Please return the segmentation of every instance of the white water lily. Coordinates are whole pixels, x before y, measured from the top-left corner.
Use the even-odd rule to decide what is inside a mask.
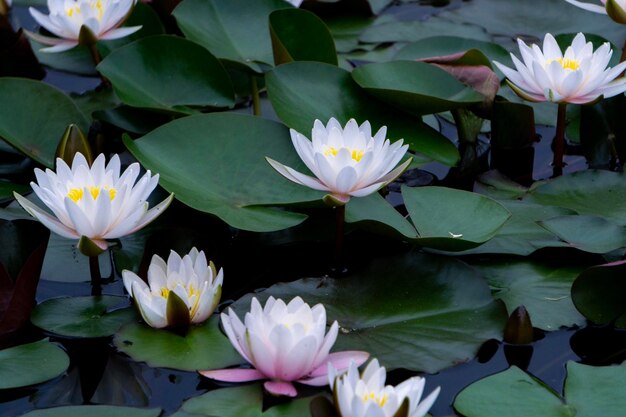
[[[250,312],[246,313],[244,325],[230,307],[227,314],[221,315],[224,331],[235,348],[244,359],[253,365],[255,369],[230,369],[199,371],[206,377],[222,381],[239,382],[263,379],[270,379],[263,385],[271,394],[294,396],[298,393],[291,382],[297,382],[308,385],[319,386],[326,384],[329,363],[340,369],[346,369],[351,362],[362,364],[369,356],[366,352],[349,351],[329,353],[338,335],[338,324],[335,320],[326,335],[326,312],[322,303],[311,307],[299,297],[294,298],[287,305],[283,300],[270,297],[263,308],[256,298],[252,299]]]
[[[33,7],[28,8],[32,17],[44,28],[59,38],[55,38],[29,33],[32,38],[51,47],[40,49],[44,52],[60,52],[71,49],[79,44],[79,38],[82,26],[87,27],[98,40],[110,40],[125,37],[139,30],[140,26],[118,28],[129,15],[136,2],[135,0],[48,0],[47,4],[49,11],[49,15],[45,15]]]
[[[132,163],[120,176],[120,158],[115,154],[105,168],[105,158],[102,153],[96,158],[91,168],[82,153],[77,153],[72,162],[71,169],[62,159],[57,158],[57,171],[35,169],[37,183],[31,181],[31,186],[38,198],[52,211],[51,215],[20,195],[14,192],[16,199],[26,211],[54,232],[64,237],[72,239],[88,238],[104,251],[108,246],[106,240],[118,238],[132,233],[150,223],[169,205],[173,198],[173,194],[149,211],[147,199],[158,183],[159,175],[152,175],[149,170],[136,182],[140,169],[139,163]]]
[[[169,323],[167,309],[169,297],[174,294],[185,303],[189,313],[189,321],[181,324],[200,323],[208,319],[215,310],[220,300],[223,280],[223,269],[217,271],[213,263],[208,263],[204,251],[198,251],[195,247],[182,258],[172,250],[166,263],[159,255],[153,255],[148,271],[148,286],[141,278],[131,271],[125,270],[122,273],[124,285],[127,291],[133,298],[145,322],[152,327],[159,328],[180,324],[181,323]]]
[[[575,0],[564,0],[569,3],[585,10],[597,13],[609,15],[613,20],[619,23],[626,23],[626,0],[599,0],[601,4],[597,4],[597,0],[593,3]]]
[[[563,54],[552,34],[545,34],[542,50],[535,44],[529,46],[517,39],[523,62],[511,54],[516,70],[514,70],[494,61],[496,65],[506,76],[511,87],[519,96],[530,101],[547,101],[559,103],[569,103],[582,104],[594,101],[602,97],[607,98],[623,93],[626,89],[626,78],[617,78],[626,68],[626,62],[622,62],[613,68],[607,67],[612,55],[612,51],[609,43],[605,43],[594,52],[592,42],[586,42],[585,36],[579,32]]]
[[[335,204],[346,204],[351,197],[364,197],[376,191],[399,176],[411,162],[410,158],[398,167],[393,169],[400,161],[408,149],[408,145],[403,145],[403,139],[392,143],[386,138],[387,127],[383,127],[372,137],[370,122],[366,121],[360,127],[354,119],[350,119],[343,129],[336,119],[331,118],[325,127],[319,119],[314,122],[311,141],[301,134],[292,129],[290,131],[293,144],[299,156],[316,178],[301,173],[270,158],[266,158],[273,168],[288,179],[299,184],[318,190],[327,191]]]
[[[333,366],[329,365],[328,377],[335,401],[335,405],[341,417],[424,417],[435,401],[440,391],[439,386],[425,398],[420,401],[424,389],[425,379],[421,377],[412,377],[396,386],[385,385],[386,371],[384,367],[380,367],[377,360],[373,359],[360,376],[356,364],[352,363],[346,373],[341,375]],[[405,413],[397,414],[406,399],[409,405],[405,409]]]
[[[299,7],[303,1],[304,0],[284,0],[296,7]]]

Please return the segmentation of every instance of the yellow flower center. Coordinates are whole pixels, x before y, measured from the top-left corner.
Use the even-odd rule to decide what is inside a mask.
[[[578,70],[580,66],[580,62],[574,59],[558,58],[556,59],[552,59],[548,60],[548,64],[549,64],[554,61],[558,62],[562,67],[563,68],[569,70]]]
[[[166,287],[162,287],[160,292],[161,296],[162,297],[167,299],[168,295],[169,297],[170,290]]]
[[[95,201],[100,194],[102,189],[109,192],[108,193],[110,200],[112,200],[115,198],[117,191],[115,188],[106,187],[100,187],[90,186],[86,187],[92,196]],[[67,195],[70,199],[76,203],[83,198],[84,194],[84,188],[70,188]]]
[[[104,7],[102,1],[103,0],[98,0],[94,2],[92,1],[89,5],[91,9],[95,9],[97,12],[97,19],[100,20],[102,19],[104,11]],[[76,5],[77,6],[70,7],[66,9],[66,13],[68,17],[73,17],[75,13],[77,15],[81,14],[81,10],[80,6]]]
[[[345,148],[350,151],[351,157],[354,160],[358,162],[360,161],[364,154],[364,150]],[[323,152],[324,156],[336,156],[339,150],[337,148],[331,147],[327,147],[327,149]]]
[[[388,399],[388,395],[384,394],[380,395],[379,393],[375,392],[372,391],[363,395],[362,398],[363,402],[366,402],[370,400],[376,402],[380,407],[384,406]]]

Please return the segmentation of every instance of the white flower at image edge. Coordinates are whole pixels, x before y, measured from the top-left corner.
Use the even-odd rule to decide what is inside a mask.
[[[615,79],[626,69],[626,62],[622,62],[613,68],[607,67],[612,55],[612,51],[609,43],[604,43],[594,53],[592,43],[587,41],[582,33],[578,33],[569,47],[563,53],[552,35],[546,33],[543,44],[543,50],[534,44],[530,46],[518,39],[518,43],[523,62],[514,55],[510,54],[517,71],[494,61],[495,65],[501,70],[508,79],[509,85],[519,96],[530,101],[547,101],[559,103],[569,103],[582,104],[592,102],[602,97],[607,98],[623,93],[626,89],[626,78]]]
[[[575,0],[564,0],[567,2],[582,9],[593,12],[603,14],[607,14],[614,20],[619,23],[626,23],[626,0],[599,0],[601,5],[594,1],[593,3]]]
[[[326,385],[328,378],[328,363],[339,369],[346,369],[351,362],[361,364],[369,357],[368,352],[348,351],[329,353],[337,338],[339,326],[335,320],[326,335],[326,312],[322,303],[311,307],[299,297],[294,298],[287,305],[283,300],[270,297],[263,308],[256,298],[252,299],[250,312],[245,314],[244,325],[230,307],[227,315],[222,313],[221,317],[224,330],[231,343],[243,358],[252,365],[254,369],[235,368],[217,370],[199,371],[202,375],[213,379],[230,382],[240,382],[264,379],[269,379],[264,385],[266,390],[275,395],[295,396],[297,392],[292,382],[315,386]]]
[[[49,11],[49,15],[45,15],[33,7],[28,8],[32,17],[44,28],[59,38],[56,38],[28,33],[34,40],[47,45],[52,45],[51,47],[40,49],[44,52],[60,52],[68,50],[78,45],[80,32],[83,25],[90,29],[98,40],[112,40],[127,36],[139,30],[141,26],[126,27],[118,28],[127,18],[135,4],[135,0],[48,0],[47,4]]]
[[[284,0],[287,2],[291,4],[296,7],[299,7],[303,1],[304,0]]]
[[[424,389],[425,379],[421,377],[412,377],[396,386],[385,385],[386,371],[384,367],[380,367],[377,360],[373,359],[367,366],[360,376],[356,364],[351,364],[347,372],[342,375],[338,375],[338,371],[329,365],[328,376],[336,407],[342,417],[394,417],[405,400],[409,401],[408,412],[397,417],[424,417],[435,401],[440,391],[439,386],[420,402]]]
[[[169,298],[173,292],[185,303],[189,312],[189,322],[196,324],[205,321],[215,311],[220,299],[223,280],[223,269],[217,271],[212,263],[208,263],[204,251],[198,251],[194,246],[190,252],[182,257],[172,250],[166,262],[157,255],[153,255],[148,271],[148,286],[141,278],[131,271],[125,270],[122,273],[124,285],[127,291],[133,298],[145,322],[150,326],[156,328],[162,328],[178,323],[168,323],[167,306]]]
[[[14,193],[16,199],[25,210],[52,231],[66,238],[79,239],[84,236],[90,239],[103,250],[108,247],[106,240],[118,238],[132,233],[148,224],[164,211],[173,199],[173,194],[156,206],[149,210],[148,197],[158,184],[159,174],[152,176],[149,170],[136,182],[140,169],[139,163],[132,163],[120,176],[120,158],[115,154],[105,168],[105,157],[101,153],[90,167],[83,154],[77,153],[73,159],[71,169],[62,159],[57,158],[57,171],[35,169],[37,183],[31,181],[31,187],[42,202],[51,210],[52,214],[43,210],[21,195]]]
[[[292,129],[290,130],[292,141],[296,151],[304,163],[315,176],[315,178],[301,173],[270,158],[266,158],[273,168],[289,180],[316,190],[327,191],[337,204],[346,204],[351,197],[364,197],[376,191],[399,176],[411,163],[410,158],[398,167],[394,169],[406,153],[409,145],[403,145],[402,139],[391,144],[386,137],[386,127],[382,127],[373,137],[370,124],[367,120],[360,127],[353,118],[343,128],[336,119],[331,118],[325,127],[320,120],[315,120],[311,140]]]

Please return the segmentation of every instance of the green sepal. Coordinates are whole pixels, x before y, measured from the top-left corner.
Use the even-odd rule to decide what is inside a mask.
[[[394,417],[409,417],[409,399],[405,398],[401,405],[393,416]]]
[[[78,40],[79,45],[88,46],[86,47],[90,48],[94,47],[98,40],[97,36],[94,33],[87,25],[82,25],[80,29]]]
[[[617,22],[622,24],[626,24],[626,11],[620,6],[616,0],[607,0],[606,5],[605,5],[607,13],[611,19]]]
[[[90,166],[93,164],[93,154],[90,146],[86,138],[80,128],[74,124],[70,124],[66,129],[57,147],[55,154],[56,158],[60,158],[70,166],[71,166],[73,160],[76,153],[82,153]]]
[[[189,329],[190,321],[189,309],[186,304],[174,291],[170,291],[167,298],[166,315],[168,327],[175,329]]]
[[[504,333],[504,341],[511,344],[520,345],[533,343],[533,328],[530,316],[524,306],[518,306],[511,314],[507,321]]]
[[[323,198],[323,202],[328,206],[333,207],[344,206],[349,201],[350,197],[348,196],[346,200],[337,197],[337,196],[330,194],[326,194]]]
[[[509,86],[517,95],[525,100],[532,102],[538,102],[540,101],[532,97],[525,92],[513,83],[508,79],[505,80]]]
[[[80,252],[84,255],[90,257],[97,257],[106,250],[106,247],[104,248],[86,236],[81,236],[78,242],[77,247]]]

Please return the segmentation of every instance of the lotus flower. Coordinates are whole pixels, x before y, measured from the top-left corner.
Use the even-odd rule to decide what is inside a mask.
[[[597,13],[607,14],[615,21],[622,24],[626,23],[626,0],[599,0],[603,5],[574,0],[564,0],[569,3],[583,9]]]
[[[199,372],[204,376],[221,381],[238,382],[265,379],[270,379],[264,385],[267,391],[275,395],[295,396],[297,394],[293,382],[320,387],[326,383],[329,362],[339,369],[346,369],[351,361],[361,365],[370,354],[358,351],[329,352],[335,341],[338,333],[338,324],[335,320],[326,335],[326,314],[324,306],[320,304],[311,307],[298,296],[286,304],[282,300],[270,297],[263,308],[256,298],[252,299],[250,312],[246,313],[244,325],[231,309],[221,317],[224,330],[231,343],[244,359],[253,365],[255,369],[229,369],[205,371]]]
[[[338,376],[338,372],[333,366],[329,365],[328,377],[335,401],[335,405],[341,417],[424,417],[439,394],[440,388],[438,387],[420,402],[424,387],[425,379],[421,377],[412,377],[396,386],[385,385],[386,371],[384,367],[380,367],[378,362],[375,358],[367,366],[360,377],[356,364],[352,362],[346,374]]]
[[[29,33],[32,38],[51,47],[40,49],[44,52],[60,52],[68,50],[78,45],[82,27],[86,27],[97,40],[110,40],[125,37],[139,30],[140,26],[118,28],[129,15],[136,2],[135,0],[48,0],[47,3],[50,14],[46,15],[31,7],[29,10],[33,18],[44,28],[59,38],[55,38]]]
[[[176,252],[171,251],[167,263],[157,255],[153,255],[148,271],[148,285],[133,272],[126,270],[122,272],[124,285],[127,291],[133,298],[145,322],[152,327],[157,328],[201,323],[207,319],[214,311],[220,299],[223,280],[223,269],[217,272],[212,262],[208,263],[203,251],[198,251],[194,246],[188,254],[181,258]],[[175,296],[183,302],[185,311],[181,322],[171,322],[171,317],[181,317],[173,311],[177,302],[171,299]]]
[[[54,214],[50,214],[15,192],[15,197],[24,209],[52,231],[64,237],[72,239],[88,238],[102,250],[107,248],[107,239],[115,239],[132,233],[154,220],[172,202],[173,194],[149,211],[147,199],[158,183],[159,174],[152,176],[149,170],[135,183],[140,171],[139,163],[132,163],[120,176],[120,158],[115,154],[105,168],[105,156],[101,153],[90,167],[82,153],[77,153],[72,162],[71,169],[62,159],[57,158],[57,171],[35,169],[37,183],[31,182],[31,186],[38,197]]]
[[[496,65],[508,78],[507,82],[516,93],[523,98],[530,101],[549,101],[559,103],[571,103],[580,104],[592,102],[602,97],[607,98],[622,93],[626,90],[626,78],[615,79],[626,69],[626,61],[612,68],[607,68],[612,54],[610,43],[605,43],[594,52],[591,42],[586,42],[585,37],[582,33],[578,33],[571,44],[563,54],[552,34],[546,34],[544,39],[543,50],[536,45],[528,46],[522,41],[518,40],[520,50],[524,63],[511,54],[517,71],[494,61]]]
[[[370,123],[366,121],[360,126],[351,118],[343,129],[336,119],[331,118],[326,126],[316,119],[312,132],[312,141],[294,130],[290,130],[292,141],[297,153],[316,178],[305,175],[269,158],[266,158],[273,168],[288,179],[299,184],[315,189],[329,192],[328,196],[335,205],[342,205],[348,202],[351,197],[364,197],[376,191],[399,176],[410,164],[411,158],[393,170],[406,152],[409,145],[404,145],[402,140],[392,143],[386,138],[386,127],[382,127],[372,138]]]

